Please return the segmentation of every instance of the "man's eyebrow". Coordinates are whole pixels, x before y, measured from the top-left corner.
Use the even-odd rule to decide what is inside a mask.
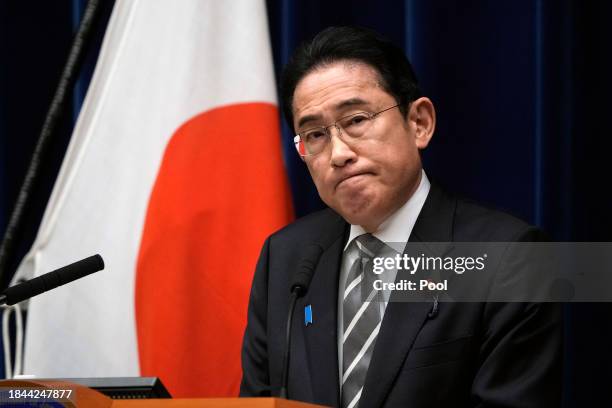
[[[320,114],[314,114],[312,115],[307,115],[301,118],[300,119],[297,127],[300,128],[305,124],[312,121],[320,120],[321,116]]]
[[[334,106],[334,110],[338,111],[347,107],[368,105],[366,104],[370,103],[360,98],[352,98],[343,101]],[[298,123],[298,128],[300,128],[305,124],[312,121],[321,120],[321,114],[314,114],[312,115],[307,115],[301,118]]]
[[[335,106],[335,110],[340,110],[347,107],[358,106],[366,105],[369,103],[368,102],[362,99],[358,98],[352,98],[341,102]]]

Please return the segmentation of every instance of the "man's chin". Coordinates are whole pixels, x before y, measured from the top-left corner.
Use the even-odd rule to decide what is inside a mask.
[[[366,204],[361,206],[355,205],[345,206],[335,210],[350,224],[355,225],[359,225],[363,227],[367,230],[369,226],[370,230],[373,224],[377,222],[373,211],[372,210],[371,206]]]

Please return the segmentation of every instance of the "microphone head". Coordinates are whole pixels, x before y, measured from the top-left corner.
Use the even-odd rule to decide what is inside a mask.
[[[81,260],[70,265],[76,267],[78,264],[78,268],[73,268],[80,271],[82,276],[86,276],[88,274],[99,271],[104,270],[105,266],[103,258],[98,254],[97,254]]]
[[[297,270],[293,278],[291,288],[291,292],[296,292],[299,297],[303,296],[307,291],[311,281],[317,264],[324,249],[318,244],[310,244],[305,249],[304,254],[298,264]]]

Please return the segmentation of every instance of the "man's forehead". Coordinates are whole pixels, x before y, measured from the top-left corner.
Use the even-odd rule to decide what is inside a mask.
[[[318,66],[308,73],[297,83],[294,95],[301,94],[323,90],[330,86],[354,86],[359,88],[380,87],[380,75],[376,69],[362,62],[350,60],[345,60]]]
[[[363,63],[352,61],[343,61],[319,67],[308,74],[299,82],[294,93],[293,104],[294,118],[299,128],[305,121],[315,120],[318,112],[324,111],[341,111],[346,108],[360,106],[366,106],[373,103],[375,98],[371,91],[382,90],[377,71],[373,68]]]

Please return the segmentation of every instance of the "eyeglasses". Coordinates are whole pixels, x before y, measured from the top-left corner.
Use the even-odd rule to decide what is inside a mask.
[[[302,157],[315,155],[323,151],[331,140],[331,128],[334,127],[338,130],[338,136],[346,135],[351,139],[358,139],[363,137],[371,127],[373,120],[381,114],[400,105],[398,104],[374,113],[364,112],[359,112],[340,118],[330,125],[311,128],[297,134],[294,138],[294,143],[297,151]]]

